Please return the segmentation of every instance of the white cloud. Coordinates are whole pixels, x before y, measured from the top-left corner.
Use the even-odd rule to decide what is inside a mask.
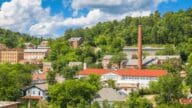
[[[121,14],[129,12],[144,11],[150,11],[155,10],[160,3],[168,1],[177,1],[175,0],[73,0],[72,4],[72,8],[77,11],[83,8],[99,9],[104,12],[114,14]]]
[[[89,8],[90,10],[87,15],[74,18],[73,17],[65,18],[64,19],[63,15],[58,14],[54,16],[50,16],[50,10],[51,9],[47,8],[46,9],[42,8],[42,0],[12,0],[9,2],[4,2],[1,7],[0,10],[0,27],[26,33],[37,36],[57,36],[62,34],[58,34],[58,30],[63,30],[70,27],[86,27],[94,25],[98,22],[102,22],[115,19],[119,20],[125,17],[126,16],[145,16],[150,14],[153,10],[159,3],[167,1],[168,0],[69,0],[65,3],[66,0],[63,2],[66,6],[67,7],[71,6],[71,8],[75,9],[73,10],[77,12],[80,10],[84,8]]]

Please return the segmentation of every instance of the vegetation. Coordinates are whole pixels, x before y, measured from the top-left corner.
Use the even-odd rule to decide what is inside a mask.
[[[158,94],[156,98],[157,103],[160,104],[164,103],[165,104],[174,104],[180,101],[178,100],[183,96],[182,91],[182,82],[181,78],[177,75],[168,74],[170,75],[163,76],[159,78],[158,82],[153,82],[150,87],[150,90],[151,88],[153,92],[154,91]]]
[[[26,42],[30,42],[36,45],[38,45],[42,40],[41,38],[33,37],[26,34],[22,34],[18,32],[13,32],[9,30],[1,29],[0,27],[0,43],[2,43],[6,45],[7,47],[11,48],[15,48],[17,47],[22,48],[24,47],[24,43]]]
[[[21,94],[21,89],[26,86],[28,86],[31,82],[31,71],[35,69],[34,66],[29,65],[13,64],[15,65],[7,64],[0,64],[0,100],[8,100],[15,101],[20,98]]]
[[[145,17],[137,17],[133,18],[131,17],[127,17],[120,21],[115,21],[117,20],[102,23],[98,23],[98,24],[90,28],[82,28],[70,29],[65,32],[64,36],[51,41],[51,51],[49,55],[48,60],[53,61],[54,68],[57,72],[61,72],[65,70],[66,67],[70,61],[78,61],[87,63],[89,67],[101,67],[100,63],[103,56],[107,54],[116,55],[120,54],[124,46],[133,46],[137,44],[137,28],[140,23],[140,21],[143,26],[143,44],[147,45],[152,44],[152,45],[156,44],[165,46],[165,50],[159,52],[156,54],[167,55],[179,54],[184,62],[186,62],[189,55],[192,51],[192,41],[191,34],[192,36],[191,28],[192,30],[191,23],[192,18],[191,16],[192,12],[192,8],[185,11],[181,10],[177,12],[168,12],[162,15],[157,11],[149,16]],[[71,47],[67,40],[72,37],[83,37],[83,43],[79,47],[75,49]],[[114,56],[114,61],[118,63],[118,58]]]
[[[174,58],[170,58],[172,59],[169,59],[163,62],[164,63],[156,64],[152,65],[147,68],[152,69],[161,69],[166,70],[170,73],[174,73],[178,74],[182,69],[182,60],[180,59]]]
[[[53,105],[54,106],[58,106],[60,108],[66,108],[68,106],[76,107],[82,102],[90,103],[99,88],[98,86],[100,85],[99,78],[98,76],[92,75],[86,79],[78,80],[68,80],[64,82],[61,84],[56,84],[50,87],[49,92],[51,100],[51,102]]]

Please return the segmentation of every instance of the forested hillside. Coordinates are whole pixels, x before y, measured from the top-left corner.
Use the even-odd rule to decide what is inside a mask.
[[[23,47],[25,42],[30,42],[37,45],[38,44],[40,43],[41,39],[39,38],[33,37],[26,34],[22,34],[17,32],[13,32],[9,30],[1,29],[0,27],[0,43],[6,44],[9,48],[22,47]]]
[[[180,54],[183,60],[186,61],[189,54],[191,53],[192,49],[192,8],[185,11],[181,10],[177,12],[169,12],[162,15],[157,11],[149,16],[145,17],[127,17],[120,21],[115,21],[117,20],[102,23],[98,23],[98,24],[90,28],[85,28],[71,29],[67,30],[63,36],[53,41],[51,47],[52,51],[49,56],[49,60],[53,61],[56,65],[55,69],[62,70],[61,67],[70,61],[80,61],[88,63],[89,65],[94,64],[100,62],[103,55],[108,54],[117,54],[121,52],[123,47],[126,46],[136,45],[137,41],[137,28],[139,24],[142,24],[143,34],[143,44],[157,44],[161,46],[164,45],[171,45],[166,47],[166,51],[162,54],[166,54],[166,52],[173,54]],[[68,39],[71,37],[82,37],[84,41],[82,45],[78,49],[73,49],[69,44]]]

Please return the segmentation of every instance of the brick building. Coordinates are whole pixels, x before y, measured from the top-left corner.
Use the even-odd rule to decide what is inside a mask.
[[[73,48],[77,48],[82,42],[82,38],[80,37],[73,37],[69,39],[69,41],[71,45]]]
[[[1,50],[0,53],[0,62],[3,63],[9,63],[13,64],[17,63],[22,60],[23,60],[23,50],[21,49],[4,49],[6,50]]]

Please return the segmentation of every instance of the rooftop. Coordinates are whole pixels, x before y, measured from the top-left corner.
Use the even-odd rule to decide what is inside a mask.
[[[110,59],[114,56],[110,55],[106,55],[102,58],[105,59]]]
[[[48,51],[48,49],[24,49],[24,52],[43,52],[44,53]]]
[[[22,89],[24,90],[29,89],[33,87],[36,87],[44,91],[47,91],[48,89],[48,84],[47,83],[44,83],[40,84],[36,84],[29,86],[28,86]]]
[[[144,47],[141,49],[146,50],[163,50],[165,48],[161,47]],[[138,50],[138,48],[136,47],[124,47],[123,50]]]
[[[15,102],[5,101],[0,101],[0,108],[8,107],[9,106],[19,104],[19,102]]]
[[[81,37],[72,37],[68,40],[71,41],[79,41],[83,38]]]
[[[110,102],[119,101],[125,101],[126,99],[126,97],[122,95],[119,94],[115,89],[111,88],[102,88],[102,89],[98,91],[96,98],[95,97],[94,101],[105,101],[106,100]]]
[[[87,70],[83,70],[78,74],[81,75],[88,75],[92,74],[101,75],[109,73],[112,73],[117,74],[123,76],[128,76],[143,77],[157,77],[162,76],[167,74],[167,71],[165,70],[157,70],[141,69],[125,69],[115,70],[99,69],[85,69]]]

